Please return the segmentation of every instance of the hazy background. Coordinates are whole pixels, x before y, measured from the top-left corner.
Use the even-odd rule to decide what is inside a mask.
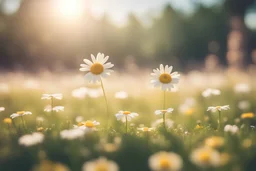
[[[77,70],[83,58],[88,58],[91,53],[95,54],[101,52],[109,55],[112,63],[121,70],[130,69],[155,67],[160,63],[171,64],[183,72],[192,69],[199,69],[204,66],[210,70],[220,66],[228,66],[241,69],[256,62],[256,25],[256,0],[251,0],[0,0],[0,71],[19,71],[38,72],[44,70],[56,71]]]

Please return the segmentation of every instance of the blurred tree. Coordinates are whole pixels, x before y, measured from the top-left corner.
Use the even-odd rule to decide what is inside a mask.
[[[247,44],[248,40],[247,35],[248,37],[248,31],[245,25],[244,18],[247,8],[256,2],[255,0],[225,0],[225,4],[224,5],[229,13],[230,15],[230,32],[228,35],[228,45],[227,58],[228,64],[232,66],[233,68],[240,69],[244,67],[245,61],[248,56],[248,49]]]

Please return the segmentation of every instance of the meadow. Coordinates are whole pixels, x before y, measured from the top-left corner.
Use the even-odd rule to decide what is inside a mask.
[[[145,171],[149,170],[164,171],[254,171],[256,158],[256,137],[255,122],[256,96],[255,81],[250,73],[219,71],[213,72],[193,71],[176,75],[179,80],[173,88],[168,89],[154,88],[150,82],[152,78],[152,69],[130,72],[120,72],[114,68],[114,72],[108,77],[90,83],[79,70],[77,72],[56,74],[44,72],[35,76],[27,73],[6,73],[1,75],[0,88],[0,115],[1,119],[0,128],[0,171],[18,171],[80,171]],[[173,74],[170,81],[175,81]],[[94,71],[84,69],[89,73]],[[176,71],[175,65],[172,70]],[[101,90],[104,84],[104,91]]]

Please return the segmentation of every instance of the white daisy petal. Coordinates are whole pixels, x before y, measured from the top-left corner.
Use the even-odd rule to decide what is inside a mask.
[[[92,54],[91,53],[91,58],[93,63],[96,63],[96,59],[94,55]]]
[[[86,59],[83,60],[87,65],[92,66],[93,64],[90,60]]]

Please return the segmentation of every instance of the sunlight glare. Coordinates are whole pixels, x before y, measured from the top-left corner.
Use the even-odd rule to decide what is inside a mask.
[[[56,0],[57,4],[56,2],[57,9],[61,17],[68,18],[72,18],[72,19],[81,17],[84,12],[85,8],[85,1],[83,0]]]

